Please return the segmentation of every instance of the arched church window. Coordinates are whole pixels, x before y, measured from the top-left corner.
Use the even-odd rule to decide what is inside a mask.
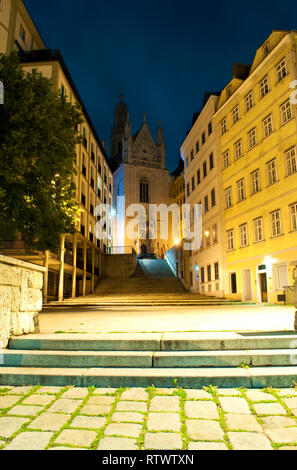
[[[141,178],[140,183],[140,202],[144,203],[148,203],[149,201],[149,186],[148,179],[144,177],[145,178]]]

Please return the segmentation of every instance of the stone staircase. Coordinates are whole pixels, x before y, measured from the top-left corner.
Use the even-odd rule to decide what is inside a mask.
[[[234,387],[259,388],[271,386],[276,387],[290,387],[297,379],[297,332],[289,332],[252,333],[246,332],[231,333],[226,332],[197,333],[134,333],[76,334],[30,335],[10,338],[9,349],[0,351],[0,385],[33,385],[37,384],[61,386],[70,385],[86,387],[90,386],[103,387],[145,387],[151,385],[158,387],[171,387],[200,388],[211,384],[220,387]]]
[[[172,305],[176,306],[211,305],[239,304],[239,301],[232,301],[225,299],[219,299],[212,296],[202,295],[186,292],[181,282],[175,276],[171,270],[166,260],[143,259],[138,261],[134,276],[125,278],[117,277],[100,280],[95,290],[95,293],[84,297],[66,299],[62,302],[50,302],[50,306],[61,305],[83,305],[94,306],[98,305],[113,306],[131,306],[131,302],[135,306],[152,306],[163,305],[165,306]]]

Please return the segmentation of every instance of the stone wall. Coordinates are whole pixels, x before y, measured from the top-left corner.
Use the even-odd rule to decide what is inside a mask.
[[[118,254],[116,255],[104,255],[102,262],[102,278],[126,278],[134,275],[137,264],[137,258],[135,254]]]
[[[42,298],[43,274],[46,270],[46,268],[33,264],[25,262],[1,255],[0,256],[0,347],[7,348],[9,337],[15,335],[21,335],[27,333],[39,332],[39,325],[38,314],[42,307]]]

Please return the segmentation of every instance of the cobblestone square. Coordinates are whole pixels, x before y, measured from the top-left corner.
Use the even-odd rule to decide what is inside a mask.
[[[214,387],[206,387],[202,389],[162,388],[129,388],[111,389],[107,388],[43,387],[38,385],[33,387],[2,387],[0,398],[5,407],[0,409],[0,450],[10,449],[53,450],[75,449],[90,450],[280,450],[297,450],[297,419],[296,406],[295,389],[269,389],[269,393],[264,389],[226,389]]]

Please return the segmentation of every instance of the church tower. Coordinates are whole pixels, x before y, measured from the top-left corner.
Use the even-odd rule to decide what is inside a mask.
[[[138,253],[153,253],[163,258],[168,248],[168,240],[160,239],[160,218],[159,213],[154,221],[149,220],[149,205],[154,204],[158,206],[162,204],[167,206],[169,201],[169,178],[166,160],[166,149],[161,121],[159,122],[156,139],[153,138],[147,123],[146,115],[144,112],[142,127],[132,136],[132,129],[127,105],[123,102],[123,95],[121,95],[120,100],[115,109],[114,116],[114,122],[111,133],[110,152],[110,159],[114,174],[114,207],[118,209],[114,229],[115,229],[114,238],[115,246],[118,247],[118,252],[130,252],[132,248]],[[145,238],[132,239],[128,237],[125,228],[131,221],[131,217],[127,216],[126,209],[135,204],[141,204],[145,211],[147,233]],[[148,231],[151,223],[155,226],[158,234],[156,238],[151,238]],[[119,200],[124,201],[124,206],[119,207]]]
[[[129,132],[129,127],[131,130],[131,127],[127,105],[123,101],[124,97],[122,93],[120,96],[120,101],[117,105],[114,112],[114,124],[111,131],[110,152],[110,156],[111,162],[113,169],[117,168],[123,160],[123,140],[127,132]]]

